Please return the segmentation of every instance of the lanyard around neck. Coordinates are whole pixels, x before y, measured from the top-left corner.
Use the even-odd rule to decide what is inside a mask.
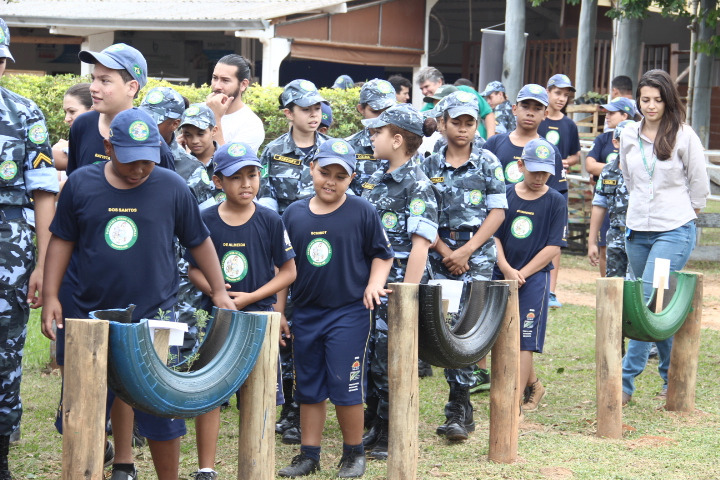
[[[645,155],[644,148],[644,144],[638,131],[638,141],[640,149],[642,161],[645,169],[648,174],[649,178],[649,185],[650,199],[654,198],[653,178],[656,164],[657,160],[657,157],[654,153],[654,148],[653,151],[652,160],[652,164],[653,165],[649,166]]]

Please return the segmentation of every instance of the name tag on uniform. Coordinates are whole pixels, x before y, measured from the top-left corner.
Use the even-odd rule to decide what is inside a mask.
[[[444,183],[444,177],[432,177],[431,179],[432,183]]]
[[[301,166],[301,160],[297,158],[295,158],[279,155],[273,155],[273,160],[279,161],[281,162],[299,166],[300,164]]]
[[[611,179],[604,179],[602,183],[605,185],[617,185],[617,180]]]
[[[373,154],[357,153],[356,156],[356,160],[373,160],[374,158]]]
[[[371,184],[366,182],[362,184],[362,188],[365,189],[371,190],[375,188],[376,185],[375,184]]]

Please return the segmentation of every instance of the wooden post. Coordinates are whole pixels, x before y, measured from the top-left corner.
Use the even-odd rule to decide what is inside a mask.
[[[702,313],[703,287],[703,274],[693,272],[697,277],[697,282],[691,310],[682,326],[674,336],[670,365],[668,375],[668,387],[666,409],[671,411],[692,412],[695,408],[695,391],[697,375]]]
[[[392,283],[387,287],[392,290],[388,302],[388,365],[389,387],[389,441],[387,467],[387,477],[394,480],[416,479],[417,473],[419,408],[418,363],[418,323],[419,309],[417,284]]]
[[[63,414],[63,433],[62,480],[103,480],[103,462],[105,446],[105,418],[107,387],[107,366],[109,322],[104,320],[66,319],[65,323],[66,333],[66,359],[64,373]]]
[[[161,361],[165,364],[167,364],[169,349],[170,329],[156,329],[154,333],[153,345],[156,352]]]
[[[240,419],[238,445],[238,479],[269,480],[275,478],[275,421],[277,378],[280,330],[280,312],[251,312],[266,315],[267,325],[260,355],[254,368],[241,388],[239,401]],[[286,403],[293,400],[285,398]]]
[[[599,278],[596,282],[596,337],[595,341],[597,424],[597,436],[611,438],[622,438],[622,356],[621,352],[622,336],[622,322],[623,290],[624,282],[623,278]]]
[[[518,430],[520,407],[520,401],[522,389],[519,384],[520,368],[520,338],[518,286],[517,281],[505,281],[509,286],[509,293],[507,305],[500,333],[492,349],[490,404],[489,450],[488,457],[491,461],[502,463],[512,463],[517,460],[518,446]]]

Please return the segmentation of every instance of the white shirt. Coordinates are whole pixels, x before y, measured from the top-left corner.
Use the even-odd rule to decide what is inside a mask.
[[[640,133],[644,120],[625,127],[620,138],[619,156],[624,179],[629,193],[629,200],[626,224],[631,230],[664,232],[675,229],[696,218],[695,209],[703,209],[706,205],[706,198],[709,194],[709,183],[703,146],[697,135],[690,126],[683,124],[678,132],[671,157],[667,160],[658,160],[654,152],[654,145],[645,135]],[[643,159],[639,139],[642,139],[645,161]],[[647,170],[653,170],[653,162],[655,166],[652,178]]]
[[[226,143],[235,142],[243,142],[249,145],[257,152],[265,138],[265,132],[263,124],[260,118],[245,104],[241,109],[231,114],[224,115],[221,119],[223,137]]]

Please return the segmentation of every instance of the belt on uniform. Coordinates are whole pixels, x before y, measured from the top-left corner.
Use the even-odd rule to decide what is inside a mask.
[[[19,206],[6,206],[0,208],[0,222],[5,222],[19,219],[24,217],[23,211],[23,207]]]
[[[394,258],[393,261],[394,265],[401,268],[405,268],[407,264],[407,258]]]
[[[609,227],[617,230],[622,233],[625,233],[626,229],[626,226],[612,226],[612,225]]]
[[[438,229],[438,235],[442,238],[446,238],[457,241],[467,241],[471,239],[475,233],[475,231],[469,230],[458,230],[444,229]]]

